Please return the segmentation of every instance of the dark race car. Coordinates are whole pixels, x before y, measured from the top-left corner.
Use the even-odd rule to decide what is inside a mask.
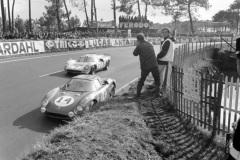
[[[50,117],[62,119],[70,119],[76,116],[81,115],[91,109],[93,105],[100,101],[104,101],[109,98],[115,94],[116,83],[116,79],[106,78],[102,78],[96,75],[80,75],[74,77],[68,82],[64,85],[60,87],[55,88],[49,92],[43,99],[41,105],[41,112],[45,114]]]

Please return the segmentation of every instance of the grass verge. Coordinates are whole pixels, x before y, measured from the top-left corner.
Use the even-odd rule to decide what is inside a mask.
[[[126,99],[119,97],[103,103],[99,103],[96,107],[94,112],[88,114],[81,118],[78,118],[68,124],[54,130],[41,141],[37,142],[34,146],[22,159],[25,160],[45,160],[50,159],[63,160],[74,159],[88,160],[128,159],[161,159],[151,144],[153,140],[150,129],[148,128],[143,120],[142,116],[138,111],[137,104]]]

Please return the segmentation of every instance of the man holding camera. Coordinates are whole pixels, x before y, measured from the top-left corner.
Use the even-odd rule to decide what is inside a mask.
[[[151,72],[155,81],[155,97],[159,97],[160,96],[159,93],[160,79],[158,67],[157,60],[153,46],[153,45],[148,42],[144,40],[144,36],[142,33],[138,33],[136,39],[137,37],[137,45],[133,53],[134,56],[139,56],[141,69],[141,76],[137,86],[137,92],[136,96],[137,98],[139,97],[143,86],[147,76]]]

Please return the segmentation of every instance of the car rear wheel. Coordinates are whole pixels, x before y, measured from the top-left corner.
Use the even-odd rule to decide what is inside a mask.
[[[105,65],[104,70],[108,70],[110,63],[110,61],[107,61],[106,63],[106,67]]]
[[[110,94],[110,97],[113,97],[115,94],[115,87],[113,87]]]
[[[94,75],[96,71],[96,66],[92,66],[90,73],[92,75]]]
[[[91,111],[96,103],[98,103],[94,100],[92,100],[89,105],[89,110]]]

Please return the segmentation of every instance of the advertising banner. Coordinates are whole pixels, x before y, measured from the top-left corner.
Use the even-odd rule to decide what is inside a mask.
[[[149,22],[143,22],[145,23],[139,22],[120,22],[119,24],[119,28],[147,28],[148,29],[150,25]]]
[[[134,39],[131,38],[127,39],[111,39],[111,42],[112,46],[132,46],[136,44],[136,40]]]
[[[82,49],[86,48],[85,45],[85,40],[67,40],[67,45],[70,50],[73,49]]]
[[[67,49],[68,48],[67,41],[65,40],[47,40],[43,42],[45,43],[44,44],[45,50],[49,50],[54,51],[63,49]]]
[[[85,41],[86,47],[87,48],[102,47],[107,47],[111,46],[110,39],[106,38],[102,38],[100,39],[95,39],[87,40]]]
[[[22,41],[20,42],[0,42],[0,55],[14,55],[21,54],[36,53],[45,52],[44,43],[43,41]]]

